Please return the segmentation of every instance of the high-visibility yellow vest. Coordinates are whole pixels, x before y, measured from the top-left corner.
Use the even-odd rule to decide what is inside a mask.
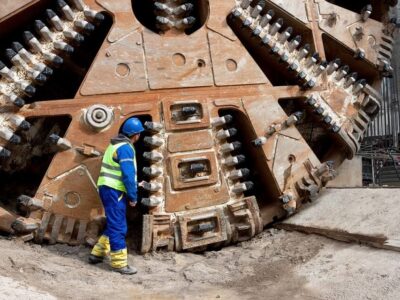
[[[103,186],[101,185],[107,186],[112,188],[126,193],[126,188],[122,180],[122,172],[120,166],[120,164],[114,161],[113,157],[119,147],[128,144],[132,149],[134,153],[133,162],[136,170],[137,170],[135,149],[132,144],[122,142],[114,145],[110,144],[107,149],[103,157],[102,164],[98,181],[96,186]],[[135,181],[137,181],[137,171],[135,174]]]

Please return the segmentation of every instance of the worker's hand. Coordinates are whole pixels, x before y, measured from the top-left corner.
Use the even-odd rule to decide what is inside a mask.
[[[136,201],[129,201],[129,204],[131,207],[135,207],[137,203]]]

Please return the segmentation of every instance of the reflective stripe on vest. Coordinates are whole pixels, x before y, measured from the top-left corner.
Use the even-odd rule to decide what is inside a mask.
[[[102,164],[98,181],[96,186],[100,186],[104,185],[112,188],[126,193],[126,189],[124,184],[122,180],[122,174],[120,164],[114,161],[113,157],[116,152],[118,148],[124,145],[129,145],[132,149],[134,153],[134,157],[133,157],[132,161],[135,167],[136,172],[136,165],[135,150],[132,144],[122,142],[118,144],[113,145],[109,145],[103,157]],[[135,175],[135,182],[137,179]]]

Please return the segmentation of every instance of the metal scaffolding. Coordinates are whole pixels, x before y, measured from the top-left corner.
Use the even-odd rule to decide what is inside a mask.
[[[393,53],[393,64],[394,71],[393,78],[385,78],[382,83],[382,94],[383,98],[381,110],[376,118],[369,128],[361,149],[359,153],[363,158],[363,177],[365,185],[377,185],[400,186],[400,109],[400,40],[397,36]],[[393,12],[395,17],[400,17],[400,6],[398,5],[397,9]]]

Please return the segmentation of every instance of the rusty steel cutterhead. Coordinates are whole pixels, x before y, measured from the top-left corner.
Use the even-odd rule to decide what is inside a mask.
[[[382,78],[392,76],[391,58],[397,22],[388,17],[389,8],[398,1],[373,1],[367,5],[346,4],[342,1],[308,0],[296,5],[293,0],[251,1],[246,0],[202,1],[60,0],[56,1],[25,1],[21,4],[5,4],[0,15],[0,33],[4,55],[0,56],[0,173],[14,189],[1,188],[0,222],[0,230],[37,242],[80,244],[94,244],[104,225],[104,210],[98,195],[96,183],[103,153],[126,119],[134,115],[142,121],[146,130],[135,145],[138,164],[139,207],[127,217],[136,226],[140,222],[141,234],[135,233],[143,253],[159,249],[196,251],[247,240],[261,232],[265,226],[295,213],[305,202],[314,200],[329,181],[336,177],[336,170],[345,159],[350,159],[357,153],[368,126],[379,112],[381,99],[379,88]],[[21,20],[31,20],[31,25],[22,30],[18,25]]]

